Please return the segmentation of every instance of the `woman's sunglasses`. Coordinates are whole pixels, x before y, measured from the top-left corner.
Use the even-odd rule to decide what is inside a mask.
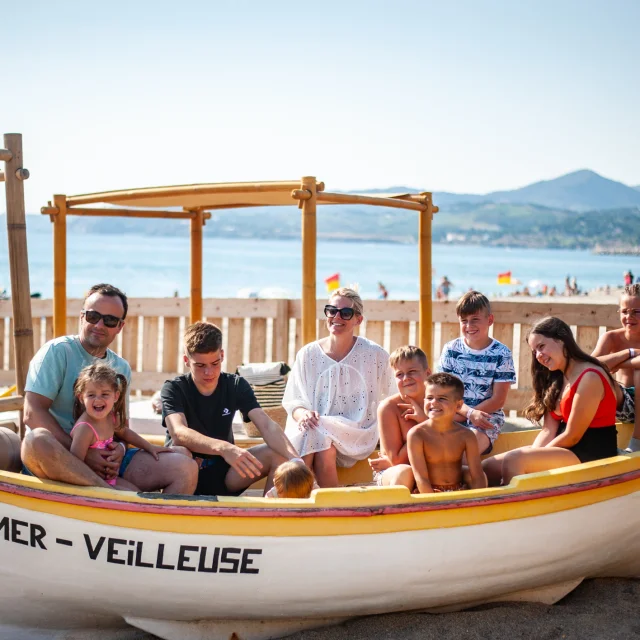
[[[332,305],[326,305],[324,308],[324,313],[327,318],[333,318],[339,315],[342,319],[347,321],[353,318],[355,312],[353,308],[338,308]]]
[[[122,319],[112,315],[104,315],[94,310],[82,310],[82,314],[88,323],[93,325],[97,324],[102,319],[104,326],[108,328],[117,328],[122,321]]]

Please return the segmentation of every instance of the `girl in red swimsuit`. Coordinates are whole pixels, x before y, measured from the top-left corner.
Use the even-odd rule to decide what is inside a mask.
[[[615,383],[606,366],[579,348],[568,325],[558,318],[550,317],[538,321],[531,329],[527,339],[532,352],[531,370],[535,395],[523,414],[535,424],[543,418],[543,426],[532,446],[524,447],[487,459],[483,466],[492,485],[502,478],[502,484],[508,484],[514,476],[567,466],[617,455],[617,434],[615,426],[616,400]]]

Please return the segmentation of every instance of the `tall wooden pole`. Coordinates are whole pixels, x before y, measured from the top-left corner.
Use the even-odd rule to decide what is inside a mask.
[[[203,212],[200,210],[191,220],[191,260],[190,277],[191,281],[190,302],[190,324],[202,319],[202,311],[203,307],[202,298],[203,264]]]
[[[302,201],[302,323],[302,343],[306,344],[316,339],[316,230],[317,186],[315,177],[303,177],[301,181],[301,189],[310,192],[311,197]]]
[[[54,203],[59,212],[52,216],[53,224],[53,267],[54,275],[53,298],[53,329],[54,337],[60,337],[66,335],[66,318],[67,312],[66,307],[67,301],[66,282],[67,260],[67,227],[66,223],[67,213],[67,203],[65,195],[54,195]]]
[[[419,212],[419,341],[419,345],[428,357],[429,366],[434,368],[432,348],[433,341],[432,334],[433,323],[432,314],[432,219],[434,211],[431,193],[425,194],[427,209]]]
[[[33,356],[33,338],[26,225],[23,182],[28,176],[28,172],[23,168],[22,145],[22,136],[18,134],[4,134],[4,145],[11,156],[8,160],[5,153],[5,185],[11,290],[12,310],[14,321],[14,330],[13,334],[15,361],[17,394],[23,397],[29,363]],[[24,425],[21,416],[20,425],[20,437],[24,437]]]

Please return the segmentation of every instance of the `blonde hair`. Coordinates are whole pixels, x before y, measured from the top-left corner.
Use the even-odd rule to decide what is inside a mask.
[[[85,411],[85,407],[80,398],[89,383],[109,385],[114,392],[118,392],[119,396],[114,404],[113,411],[116,420],[115,431],[124,427],[126,423],[126,404],[127,382],[125,376],[117,372],[108,365],[100,362],[94,362],[94,363],[82,369],[74,385],[73,391],[74,395],[73,418],[75,422]]]
[[[329,297],[329,301],[335,297],[339,296],[348,298],[352,301],[352,305],[354,312],[358,315],[363,315],[363,302],[358,292],[351,288],[346,287],[342,287],[334,291],[333,291]]]
[[[427,355],[418,347],[410,345],[399,347],[392,352],[389,357],[389,365],[394,369],[398,363],[402,361],[417,360],[424,370],[429,368]]]
[[[274,482],[279,498],[308,498],[313,490],[315,480],[312,472],[305,464],[298,461],[290,460],[279,465],[274,474]]]

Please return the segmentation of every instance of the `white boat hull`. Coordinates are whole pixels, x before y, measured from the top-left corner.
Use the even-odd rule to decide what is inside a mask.
[[[0,618],[4,624],[37,634],[38,629],[120,628],[129,624],[166,638],[229,638],[234,631],[242,639],[278,637],[297,630],[333,623],[349,617],[395,611],[420,610],[455,610],[494,600],[517,599],[551,602],[561,598],[585,577],[608,576],[639,577],[640,571],[640,489],[613,498],[539,515],[457,526],[411,529],[412,514],[377,514],[365,521],[352,519],[359,532],[336,535],[286,535],[286,524],[277,535],[260,535],[266,518],[252,518],[250,532],[244,535],[161,531],[95,522],[3,503],[0,518]],[[368,525],[386,518],[395,518],[394,531],[368,533]]]

